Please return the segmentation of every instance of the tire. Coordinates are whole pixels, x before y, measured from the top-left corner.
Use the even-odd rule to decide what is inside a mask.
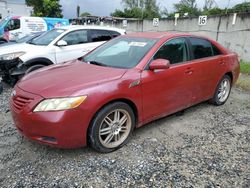
[[[224,75],[217,86],[215,93],[213,97],[213,98],[209,101],[213,104],[217,106],[222,105],[226,102],[230,94],[231,90],[232,82],[231,78],[227,75]]]
[[[121,102],[116,102],[107,105],[100,110],[95,116],[92,121],[88,130],[88,141],[91,147],[97,151],[100,152],[106,153],[114,151],[118,149],[127,143],[132,133],[135,126],[135,116],[132,109],[128,104]],[[120,123],[119,124],[118,120],[123,122]]]
[[[30,67],[25,71],[25,75],[29,73],[34,71],[43,67],[45,67],[45,65],[39,64],[35,65],[34,65]]]

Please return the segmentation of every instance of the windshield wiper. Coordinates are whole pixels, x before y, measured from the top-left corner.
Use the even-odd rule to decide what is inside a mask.
[[[38,45],[36,44],[31,40],[31,41],[26,42],[26,43],[34,45]]]
[[[95,61],[90,61],[86,63],[97,65],[100,66],[105,66],[106,67],[108,65]]]

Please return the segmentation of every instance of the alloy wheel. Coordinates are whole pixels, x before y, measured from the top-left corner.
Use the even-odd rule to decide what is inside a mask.
[[[114,148],[118,146],[124,142],[129,135],[132,126],[132,122],[131,118],[129,114],[126,110],[122,109],[116,109],[109,113],[103,120],[99,129],[99,139],[102,145],[107,148]]]

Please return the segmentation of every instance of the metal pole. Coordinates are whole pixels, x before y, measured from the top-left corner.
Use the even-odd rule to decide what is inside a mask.
[[[228,4],[226,10],[226,15],[228,13],[228,9],[230,4],[230,0],[228,0]]]

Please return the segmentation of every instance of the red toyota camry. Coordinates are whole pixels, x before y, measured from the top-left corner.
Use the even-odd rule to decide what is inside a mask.
[[[148,122],[184,109],[200,102],[209,100],[216,105],[221,105],[225,103],[229,96],[232,84],[237,80],[239,73],[239,64],[237,55],[227,50],[216,42],[206,38],[185,34],[153,33],[137,33],[124,36],[111,40],[79,60],[38,70],[25,76],[15,87],[11,99],[11,111],[17,129],[28,138],[42,143],[64,148],[71,148],[89,145],[100,152],[111,152],[121,147],[127,142],[133,130]]]

